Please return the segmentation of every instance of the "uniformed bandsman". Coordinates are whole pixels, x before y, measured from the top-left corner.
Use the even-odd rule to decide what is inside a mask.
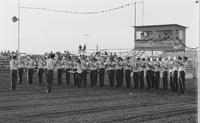
[[[102,58],[98,61],[99,67],[99,77],[100,83],[100,87],[103,87],[104,85],[105,69],[105,62],[103,58]]]
[[[108,73],[109,83],[110,87],[114,87],[115,79],[115,65],[113,57],[112,57],[107,60],[106,69]]]
[[[124,64],[125,75],[125,79],[127,88],[130,88],[131,86],[131,74],[132,66],[131,68],[130,58],[128,58],[130,57],[126,58],[126,60]]]
[[[92,87],[96,85],[97,83],[97,65],[96,61],[97,61],[94,57],[91,61],[89,67],[90,65],[90,75],[91,85]]]
[[[150,59],[151,58],[148,58],[145,64],[146,68],[145,67],[146,73],[146,79],[147,85],[147,89],[151,89],[152,85],[152,71],[153,67],[152,62]]]
[[[137,61],[133,61],[132,66],[133,77],[134,83],[134,89],[138,89],[139,87],[139,75],[138,70],[139,64],[138,59]]]
[[[76,71],[77,71],[77,60],[76,62],[74,58],[72,63],[71,61],[71,65],[72,67],[71,68],[73,72],[74,84],[76,86],[78,86],[78,75]]]
[[[88,86],[87,85],[87,79],[88,65],[88,61],[85,59],[84,58],[81,62],[83,72],[82,73],[83,88],[84,87]]]
[[[55,68],[56,62],[54,59],[55,54],[54,56],[54,54],[50,54],[50,58],[48,59],[47,60],[47,64],[46,62],[47,66],[47,93],[51,93],[53,81],[53,72]]]
[[[163,76],[162,74],[163,78],[163,89],[166,90],[168,89],[168,72],[169,68],[168,65],[167,61],[168,63],[167,58],[163,58],[162,61],[162,66],[161,66],[162,68],[162,72]]]
[[[34,60],[32,56],[31,58],[28,59],[28,64],[27,62],[28,66],[28,72],[27,73],[28,83],[31,84],[33,83],[33,77],[35,65],[36,65]]]
[[[143,89],[144,87],[144,76],[145,62],[144,64],[145,59],[143,57],[143,59],[139,61],[139,67],[138,72],[139,70],[139,85],[140,89]]]
[[[22,84],[24,71],[25,67],[25,65],[23,57],[20,57],[19,60],[18,69],[19,83],[20,84]]]
[[[83,67],[81,63],[81,60],[78,60],[77,63],[77,71],[76,71],[78,79],[77,87],[80,88],[82,87],[83,77],[83,68],[82,70]]]
[[[156,59],[157,58],[150,58],[150,61],[152,61],[152,66],[153,64],[152,70],[152,75],[151,73],[152,77],[151,81],[152,79],[152,85],[151,83],[152,87],[150,87],[154,89],[155,87],[155,69],[156,65],[155,67]]]
[[[39,84],[42,84],[43,75],[44,71],[44,63],[42,59],[43,58],[39,58],[37,63],[38,65],[37,75],[38,75]]]
[[[16,90],[17,81],[17,77],[18,63],[17,56],[12,56],[12,60],[10,62],[11,78],[11,90]]]
[[[174,92],[177,92],[178,90],[178,68],[177,59],[175,56],[173,60],[174,61],[174,65],[172,70],[173,72],[173,80],[174,88]]]
[[[63,64],[61,58],[59,58],[56,63],[57,75],[58,85],[61,85],[62,83],[62,78]]]
[[[179,61],[179,65],[180,63],[179,70],[179,81],[180,89],[180,93],[184,93],[185,91],[185,78],[187,63],[187,57],[183,57],[183,60],[180,56]]]
[[[160,60],[162,59],[158,58],[157,59],[155,63],[155,77],[154,75],[155,79],[155,90],[158,90],[159,89],[160,81],[160,77],[161,65]]]
[[[120,58],[118,58],[114,61],[116,61],[116,67],[115,68],[116,74],[115,78],[116,76],[116,81],[117,83],[116,88],[119,87],[121,87],[121,77],[122,77],[121,73],[122,65],[121,67],[121,62]]]
[[[64,56],[62,62],[63,60],[63,67],[65,71],[66,79],[66,84],[69,85],[70,83],[70,71],[72,68],[71,63],[72,65],[71,60],[68,56],[67,58],[65,57]]]
[[[175,91],[175,86],[173,80],[173,71],[174,63],[172,58],[170,57],[168,57],[169,73],[169,75],[170,87],[171,91]]]

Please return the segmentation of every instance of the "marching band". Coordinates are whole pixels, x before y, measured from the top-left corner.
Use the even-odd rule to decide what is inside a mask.
[[[90,83],[91,87],[97,86],[98,79],[100,87],[104,87],[105,75],[108,75],[109,86],[118,88],[123,86],[123,81],[125,80],[127,88],[131,88],[131,85],[135,89],[144,89],[146,84],[147,89],[153,89],[157,90],[160,89],[161,76],[162,80],[163,90],[168,90],[170,85],[170,90],[177,93],[179,88],[181,93],[185,93],[185,78],[187,63],[187,57],[178,57],[170,58],[172,57],[156,58],[152,57],[146,58],[137,58],[134,61],[131,57],[124,58],[113,56],[107,57],[103,56],[93,57],[82,56],[70,57],[72,56],[64,57],[55,57],[55,54],[50,54],[48,58],[46,57],[35,58],[31,57],[20,57],[14,56],[10,62],[11,76],[12,80],[11,84],[12,86],[12,90],[16,90],[17,80],[19,76],[19,84],[22,84],[24,71],[27,70],[27,79],[29,84],[33,84],[33,75],[36,68],[37,72],[37,76],[39,84],[43,83],[44,74],[47,85],[47,92],[51,93],[53,81],[53,76],[56,71],[58,85],[61,85],[63,80],[62,76],[64,72],[67,86],[72,83],[71,77],[69,76],[73,75],[74,85],[79,88],[87,86],[87,76],[90,75]]]

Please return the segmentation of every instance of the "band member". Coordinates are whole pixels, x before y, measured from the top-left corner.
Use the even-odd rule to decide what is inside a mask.
[[[169,61],[168,62],[169,66],[172,66],[170,67],[169,68],[169,75],[170,85],[171,91],[175,91],[175,86],[173,80],[173,70],[174,64],[173,59],[172,59],[169,57],[168,56]]]
[[[16,90],[17,81],[17,77],[18,63],[17,56],[13,56],[11,61],[10,62],[11,77],[11,90]]]
[[[162,66],[160,67],[162,67],[163,75],[163,89],[166,90],[168,89],[168,72],[169,68],[167,64],[169,64],[167,62],[167,58],[163,58],[162,62]]]
[[[105,69],[105,65],[103,59],[102,58],[98,61],[99,63],[98,62],[99,66],[99,77],[100,83],[100,87],[103,87],[104,85]]]
[[[91,85],[92,87],[96,85],[97,83],[97,69],[96,60],[94,57],[90,63],[90,75]]]
[[[155,90],[158,90],[159,89],[160,81],[160,70],[161,72],[160,60],[162,59],[158,58],[157,59],[157,60],[154,65],[155,65]]]
[[[144,63],[145,59],[141,59],[143,60],[140,60],[139,68],[138,72],[139,70],[139,81],[140,89],[143,89],[144,87],[144,72],[145,64]]]
[[[150,61],[150,58],[148,58],[146,64],[146,79],[147,85],[147,89],[151,89],[152,85],[152,70],[153,68],[152,61]]]
[[[28,68],[27,76],[28,80],[28,83],[31,84],[33,83],[33,77],[35,65],[34,59],[32,57],[28,59],[28,64],[27,62]]]
[[[124,65],[125,67],[124,66],[125,72],[125,79],[127,87],[128,88],[132,87],[131,86],[131,75],[130,77],[131,73],[131,69],[132,69],[130,62],[130,58],[128,58],[130,57],[126,58],[126,61]]]
[[[152,72],[151,76],[152,74],[152,80],[151,78],[152,83],[151,86],[152,84],[151,88],[155,88],[155,68],[156,58],[150,58],[150,60],[153,66],[152,68]]]
[[[19,58],[18,71],[19,80],[19,84],[22,84],[23,79],[23,75],[25,66],[24,60],[21,56],[21,58]]]
[[[55,59],[54,61],[54,57],[55,55],[54,54],[50,54],[50,58],[48,59],[47,60],[47,93],[51,93],[53,81],[53,71],[55,67],[56,63]]]
[[[178,90],[178,65],[176,63],[177,60],[175,56],[174,58],[174,62],[173,71],[173,80],[174,88],[174,92],[177,92]]]
[[[77,71],[77,61],[74,60],[71,64],[73,73],[74,83],[75,86],[78,86],[78,75],[76,71]]]
[[[185,92],[185,78],[187,63],[187,57],[184,57],[182,61],[182,59],[180,56],[179,61],[180,66],[179,69],[179,78],[180,92],[183,93]]]
[[[83,86],[86,87],[87,85],[87,75],[88,65],[88,61],[85,59],[83,59],[81,63],[83,72],[82,73]]]
[[[57,74],[58,84],[59,85],[63,84],[62,83],[62,69],[63,71],[62,67],[63,67],[62,63],[61,58],[59,58],[56,63]]]
[[[138,73],[139,61],[138,63],[139,58],[137,61],[132,64],[133,80],[134,80],[134,89],[138,89],[139,87],[139,71]]]
[[[77,84],[78,88],[81,88],[83,79],[83,72],[82,65],[80,60],[78,60],[77,63],[77,71],[76,71],[78,79],[78,83]]]
[[[108,73],[109,83],[110,87],[114,87],[115,77],[115,65],[113,57],[111,57],[107,62],[106,66]]]
[[[66,79],[66,84],[69,85],[70,83],[70,70],[71,68],[72,70],[71,65],[72,64],[70,58],[68,57],[69,58],[63,57],[63,61],[62,59],[63,63],[63,68],[65,69]]]
[[[38,64],[38,71],[37,72],[38,76],[39,84],[42,84],[43,72],[44,72],[43,67],[44,67],[44,63],[42,59],[41,58],[37,60],[39,61],[37,62]]]
[[[120,58],[117,58],[116,61],[116,68],[115,66],[116,70],[116,81],[117,83],[116,88],[119,87],[121,87],[121,76],[122,78],[121,71],[122,67],[120,62]]]
[[[43,71],[45,75],[45,81],[47,84],[47,77],[48,79],[47,70],[47,57],[45,57],[42,59],[43,63]],[[49,56],[49,58],[50,58],[50,57]]]

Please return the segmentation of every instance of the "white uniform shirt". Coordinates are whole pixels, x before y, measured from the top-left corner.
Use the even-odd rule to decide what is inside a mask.
[[[82,65],[81,64],[77,64],[77,73],[82,73],[83,69],[82,70]]]
[[[30,59],[28,62],[28,68],[32,69],[35,68],[35,64],[33,60]]]
[[[182,71],[186,72],[187,62],[183,62],[181,63],[185,65],[184,66],[180,66],[179,68],[179,72]]]
[[[18,68],[18,61],[16,60],[11,60],[10,63],[10,69],[13,70],[17,70]]]
[[[43,68],[43,62],[44,61],[40,60],[38,62],[38,67],[39,69]]]
[[[51,59],[48,59],[47,62],[47,70],[53,70],[55,66],[56,63],[55,60]]]
[[[23,60],[19,60],[18,68],[25,68],[25,64]]]

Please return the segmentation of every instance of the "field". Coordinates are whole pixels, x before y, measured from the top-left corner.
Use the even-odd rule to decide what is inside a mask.
[[[17,85],[17,91],[10,91],[10,77],[9,73],[1,72],[0,75],[0,122],[5,123],[55,123],[66,122],[73,123],[114,122],[133,122],[131,123],[142,122],[163,123],[170,122],[174,123],[178,122],[183,123],[190,123],[197,122],[197,80],[192,79],[190,80],[186,80],[186,94],[177,94],[169,91],[157,90],[145,90],[147,89],[140,90],[121,88],[112,88],[108,87],[108,82],[106,76],[106,87],[100,88],[97,84],[97,87],[90,87],[90,86],[80,89],[73,86],[73,79],[70,85],[65,85],[64,81],[65,79],[63,74],[63,84],[58,87],[56,78],[54,78],[54,82],[53,89],[52,93],[46,93],[46,88],[45,83],[39,85],[36,78],[34,78],[34,84],[29,85],[25,80],[22,85]]]

